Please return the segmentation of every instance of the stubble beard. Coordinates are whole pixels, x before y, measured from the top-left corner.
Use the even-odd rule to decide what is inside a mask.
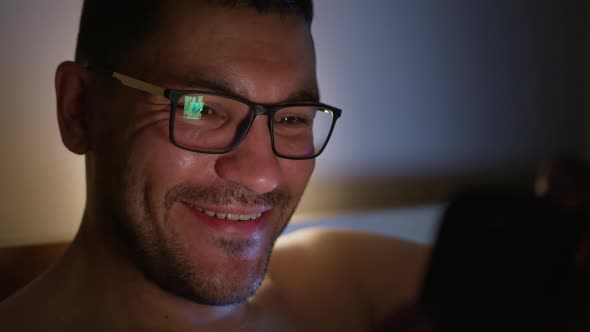
[[[252,193],[239,186],[220,188],[199,188],[183,183],[169,189],[163,202],[164,208],[163,225],[156,225],[158,218],[151,211],[146,188],[134,192],[138,193],[137,197],[124,199],[126,206],[138,206],[142,217],[135,223],[131,216],[125,217],[124,206],[117,210],[122,212],[112,216],[113,228],[131,262],[143,273],[146,278],[167,292],[200,304],[213,305],[229,305],[244,302],[254,294],[261,284],[266,274],[274,243],[287,225],[295,209],[297,202],[291,202],[288,192],[276,191],[262,195]],[[231,267],[220,267],[215,274],[200,267],[190,256],[187,248],[183,247],[173,229],[165,226],[174,222],[171,218],[171,210],[175,203],[179,203],[183,200],[205,202],[217,205],[228,205],[239,203],[247,206],[262,204],[272,206],[278,211],[276,219],[268,222],[281,226],[263,249],[263,256],[254,263],[258,265],[246,276],[236,275]],[[211,241],[229,257],[238,259],[247,249],[260,244],[254,239],[237,240],[218,237]],[[139,184],[135,183],[126,188],[137,188]]]

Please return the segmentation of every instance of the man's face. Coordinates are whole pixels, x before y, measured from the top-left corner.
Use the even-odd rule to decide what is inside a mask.
[[[225,304],[243,301],[253,293],[261,282],[274,241],[288,222],[306,186],[314,167],[314,160],[295,161],[278,158],[272,152],[266,116],[258,116],[244,141],[233,152],[220,155],[194,153],[174,147],[168,139],[169,106],[160,104],[164,101],[116,84],[100,93],[104,101],[96,101],[91,117],[93,141],[92,152],[87,156],[90,178],[89,186],[96,194],[97,208],[113,229],[123,236],[137,263],[149,277],[166,290],[202,303]],[[225,86],[233,94],[261,104],[277,104],[292,101],[293,96],[317,94],[314,53],[311,37],[303,19],[297,16],[273,14],[263,15],[246,8],[196,8],[191,4],[167,10],[155,37],[139,49],[137,62],[120,69],[126,74],[172,89],[211,89],[210,82]],[[241,215],[245,218],[261,215],[254,220],[235,221],[219,218],[228,214]]]

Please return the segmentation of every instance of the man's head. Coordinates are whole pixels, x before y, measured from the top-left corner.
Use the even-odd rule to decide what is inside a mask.
[[[176,89],[222,92],[260,105],[275,105],[293,102],[317,102],[317,85],[313,44],[309,29],[312,15],[311,1],[278,0],[259,1],[124,1],[86,0],[83,12],[77,52],[77,63],[64,63],[58,69],[56,77],[59,125],[65,145],[74,152],[86,155],[88,196],[86,221],[122,243],[129,251],[134,262],[147,276],[167,291],[205,304],[227,304],[243,301],[254,292],[262,280],[274,241],[286,225],[303,193],[314,167],[314,159],[292,160],[278,157],[272,149],[267,116],[256,116],[246,137],[233,151],[222,154],[196,153],[175,147],[169,140],[170,101],[162,96],[155,96],[127,87],[112,79],[87,70],[80,63],[116,71],[159,86]],[[236,216],[250,221],[227,220]]]

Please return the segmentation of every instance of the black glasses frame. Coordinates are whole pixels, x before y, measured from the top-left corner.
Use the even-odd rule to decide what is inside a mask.
[[[162,96],[170,100],[169,137],[172,144],[181,149],[199,153],[212,154],[223,154],[233,151],[241,143],[248,133],[256,117],[260,115],[267,115],[268,119],[267,123],[271,140],[271,144],[273,152],[276,156],[286,159],[299,160],[313,159],[320,155],[326,147],[331,137],[337,121],[341,117],[342,110],[338,108],[322,103],[306,102],[298,102],[273,105],[265,105],[253,103],[246,99],[225,93],[205,90],[178,90],[165,88],[145,82],[117,72],[100,69],[86,64],[86,68],[92,71],[102,73],[117,80],[124,85],[131,88],[152,94]],[[231,146],[223,150],[205,150],[190,148],[177,143],[174,137],[174,131],[176,107],[179,100],[184,96],[190,94],[199,94],[219,96],[231,99],[242,103],[248,106],[250,110],[248,121],[241,124],[240,129],[241,133],[236,136]],[[333,120],[329,132],[323,145],[320,150],[309,156],[297,157],[290,156],[279,153],[276,148],[274,138],[274,116],[279,110],[290,107],[296,107],[299,106],[308,106],[316,107],[330,111],[333,115]]]

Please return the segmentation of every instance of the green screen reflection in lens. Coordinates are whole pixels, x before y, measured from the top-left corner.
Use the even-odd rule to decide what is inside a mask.
[[[186,119],[197,120],[201,118],[201,114],[205,104],[203,101],[203,96],[198,96],[198,101],[196,96],[185,96],[184,111],[183,117]]]

